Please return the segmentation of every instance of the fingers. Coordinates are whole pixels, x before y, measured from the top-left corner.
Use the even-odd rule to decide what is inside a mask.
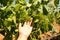
[[[31,25],[32,21],[27,21],[23,24],[26,25],[32,26]]]
[[[27,21],[26,23],[25,21],[24,26],[27,25]]]
[[[24,27],[31,27],[32,21],[30,20],[31,21],[26,21],[23,26]],[[19,29],[20,29],[22,25],[21,24],[20,22],[19,24]]]
[[[31,32],[33,28],[34,27],[29,27],[29,31],[31,34]]]
[[[19,25],[19,30],[21,28],[22,24],[20,22]]]
[[[28,25],[32,26],[31,25],[32,21],[28,21]]]

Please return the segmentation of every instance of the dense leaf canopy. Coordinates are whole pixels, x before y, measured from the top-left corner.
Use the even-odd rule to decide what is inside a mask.
[[[12,40],[11,38],[12,38],[12,35],[15,35],[16,39],[18,35],[18,28],[17,25],[18,25],[18,23],[22,22],[21,23],[24,23],[26,20],[32,20],[33,22],[32,23],[34,28],[33,28],[33,31],[31,33],[30,37],[29,37],[29,40],[38,40],[39,39],[39,35],[48,31],[50,31],[50,30],[53,31],[52,29],[54,28],[52,26],[53,26],[53,21],[55,19],[57,20],[57,23],[59,23],[60,24],[59,22],[60,22],[60,10],[59,11],[58,4],[59,4],[59,0],[29,0],[29,2],[26,2],[25,0],[0,0],[0,33],[1,33],[6,36],[4,40]],[[55,31],[55,30],[54,31]]]

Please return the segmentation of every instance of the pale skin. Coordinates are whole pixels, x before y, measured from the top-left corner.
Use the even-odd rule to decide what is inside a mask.
[[[33,27],[31,25],[32,22],[28,22],[30,21],[26,22],[25,22],[22,28],[22,24],[20,22],[19,27],[19,36],[17,40],[27,40],[31,32]]]
[[[4,37],[1,33],[0,36],[0,40],[3,40]]]

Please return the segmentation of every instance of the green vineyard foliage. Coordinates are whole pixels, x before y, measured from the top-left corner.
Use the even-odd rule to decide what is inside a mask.
[[[48,31],[52,31],[53,27],[53,25],[52,27],[54,18],[58,21],[56,22],[59,23],[60,25],[59,21],[60,23],[60,21],[59,17],[60,19],[59,7],[58,9],[59,0],[29,0],[29,2],[27,2],[24,0],[0,0],[0,5],[1,3],[0,8],[0,33],[1,33],[5,36],[4,40],[12,40],[12,35],[15,35],[16,40],[18,36],[18,26],[17,26],[21,21],[22,25],[26,20],[32,20],[33,30],[31,33],[30,37],[29,35],[29,40],[39,40],[39,35],[44,33]]]

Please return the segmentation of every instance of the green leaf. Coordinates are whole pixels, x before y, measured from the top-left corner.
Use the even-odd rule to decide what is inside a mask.
[[[58,6],[59,2],[59,0],[54,0],[54,3],[56,7]]]
[[[10,26],[6,28],[9,29],[7,30],[11,31],[11,26]]]
[[[45,15],[49,14],[48,13],[47,9],[43,6],[43,14]]]
[[[16,4],[15,9],[17,12],[19,10],[21,5],[20,4]]]

